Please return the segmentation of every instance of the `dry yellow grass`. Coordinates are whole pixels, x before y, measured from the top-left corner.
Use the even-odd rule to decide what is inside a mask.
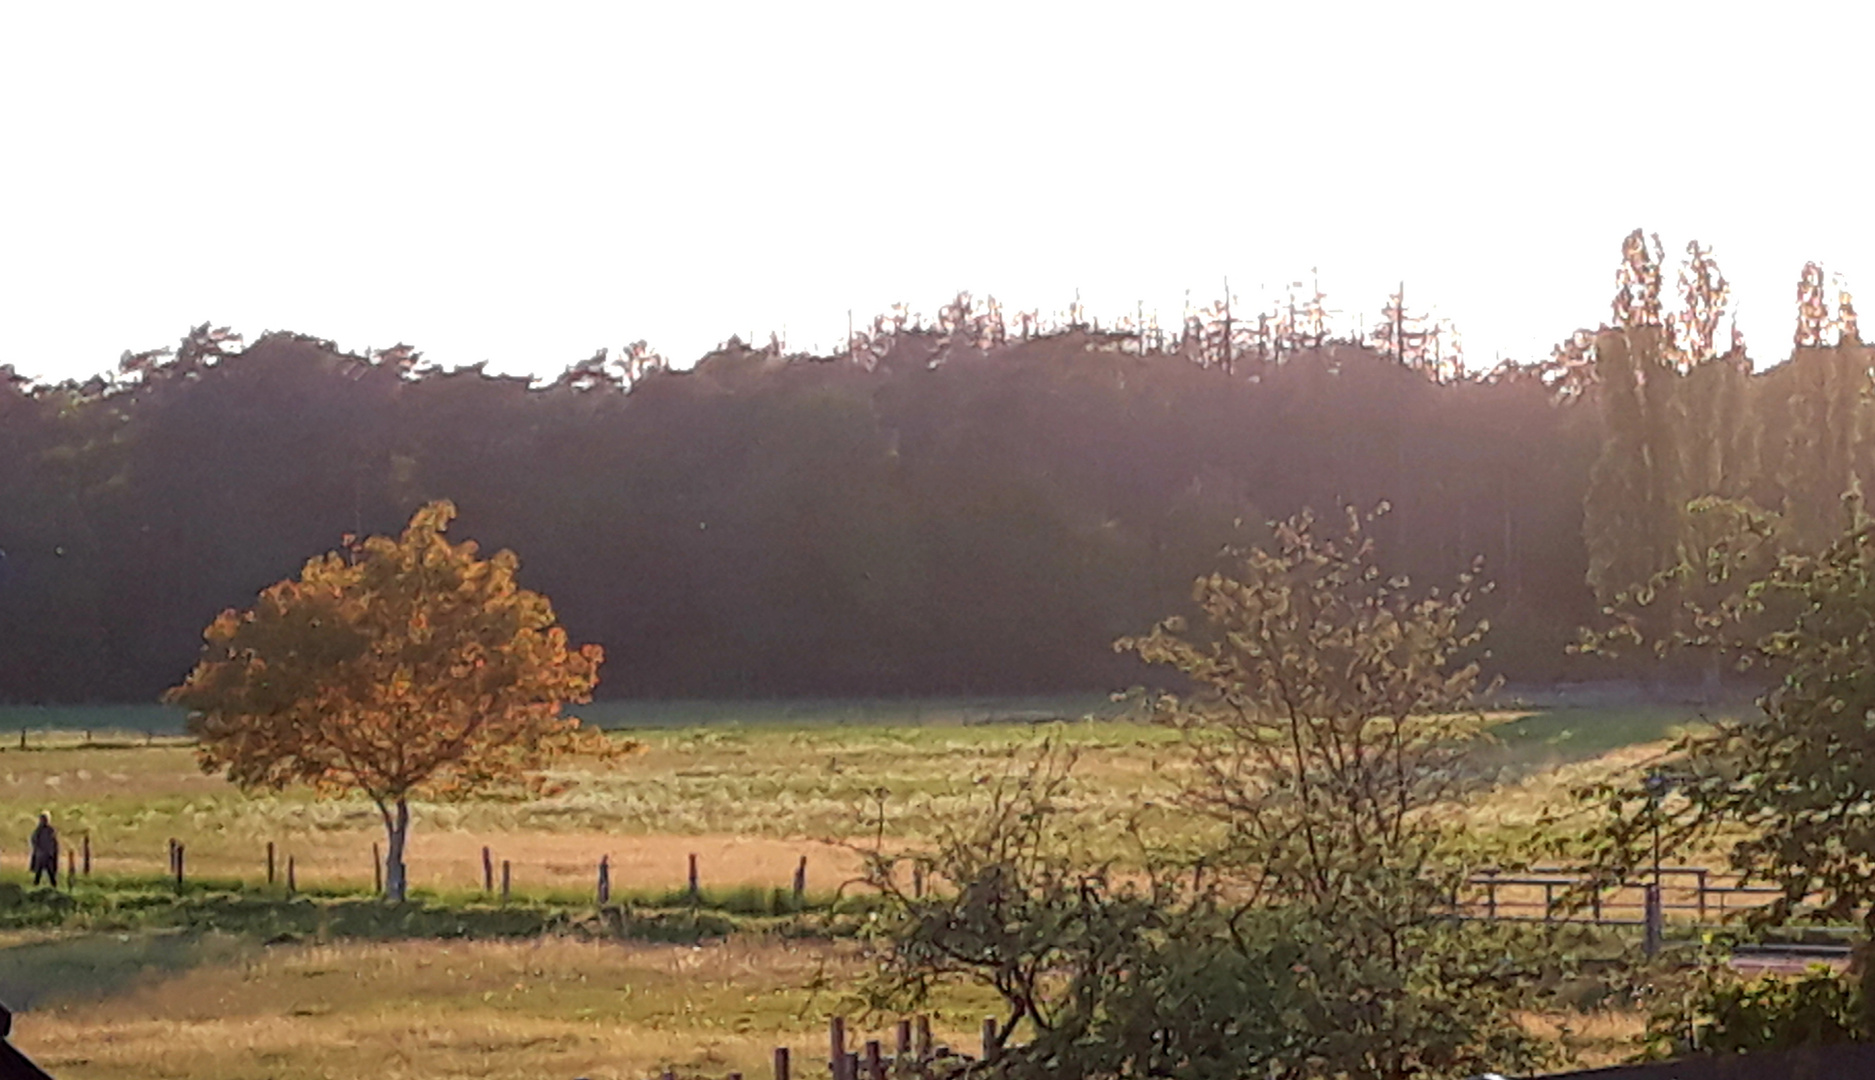
[[[701,947],[600,944],[545,940],[526,943],[404,943],[264,947],[222,941],[200,965],[167,975],[134,975],[106,992],[55,998],[20,1016],[14,1042],[63,1080],[152,1078],[202,1080],[307,1080],[371,1075],[401,1080],[587,1078],[602,1080],[649,1077],[670,1066],[684,1076],[765,1075],[775,1045],[791,1046],[798,1076],[824,1076],[825,1019],[834,1014],[857,1015],[857,1003],[843,992],[862,972],[850,948],[740,939]],[[1531,1014],[1522,1019],[1531,1030],[1560,1041],[1583,1066],[1613,1063],[1629,1054],[1645,1018],[1628,1010],[1580,1014]],[[989,1002],[977,993],[953,993],[934,1017],[938,1039],[965,1047]],[[874,1021],[875,1037],[886,1037],[887,1022]]]
[[[1646,1014],[1636,1010],[1605,1009],[1586,1013],[1558,1013],[1526,1014],[1519,1019],[1525,1029],[1543,1038],[1552,1040],[1564,1048],[1575,1068],[1597,1068],[1615,1065],[1631,1058],[1646,1027]]]
[[[706,887],[786,886],[801,855],[810,859],[810,887],[827,891],[849,876],[858,864],[849,853],[822,841],[867,836],[876,826],[879,792],[885,792],[893,837],[923,836],[934,819],[960,806],[1039,734],[1027,725],[932,726],[901,729],[852,725],[803,728],[761,726],[645,732],[646,751],[616,766],[559,772],[565,792],[547,799],[416,806],[409,859],[415,886],[470,889],[481,880],[480,848],[513,863],[516,890],[589,886],[600,855],[611,857],[617,887],[658,891],[685,884],[688,854],[698,854]],[[243,794],[218,777],[201,774],[187,745],[97,747],[70,740],[30,750],[0,749],[0,867],[19,853],[37,812],[49,811],[72,847],[89,833],[98,872],[158,874],[166,869],[168,839],[182,840],[192,875],[259,880],[269,840],[296,860],[302,885],[368,884],[372,877],[372,844],[384,836],[377,810],[360,799],[319,800],[302,791]],[[1064,725],[1059,732],[1083,749],[1089,798],[1114,813],[1126,812],[1164,787],[1160,766],[1168,733],[1148,725],[1104,722]]]
[[[104,997],[53,1002],[19,1017],[15,1042],[62,1080],[126,1080],[133,1077],[238,1080],[358,1077],[505,1080],[645,1077],[672,1065],[685,1075],[764,1074],[776,1044],[793,1048],[800,1076],[824,1075],[825,1018],[856,1006],[841,990],[861,974],[850,948],[742,940],[698,947],[598,944],[548,940],[528,943],[399,943],[247,948],[231,958],[166,977],[139,980]],[[981,1004],[961,996],[935,1018],[938,1035],[961,1046]]]
[[[824,1057],[824,1020],[858,972],[850,951],[743,939],[697,949],[579,942],[342,944],[267,947],[230,938],[150,944],[147,940],[0,940],[0,985],[60,985],[65,991],[33,1000],[17,1026],[18,1042],[64,1080],[189,1076],[193,1080],[300,1080],[314,1077],[643,1078],[670,1064],[686,1075],[765,1074],[773,1045],[787,1042],[808,1062]],[[755,725],[640,731],[646,752],[614,768],[566,771],[567,791],[550,799],[418,807],[410,857],[415,886],[467,891],[479,885],[481,847],[512,863],[517,891],[590,889],[598,856],[610,856],[615,889],[656,892],[683,885],[688,854],[698,854],[705,887],[782,887],[806,854],[812,890],[826,892],[857,870],[853,854],[824,840],[868,836],[883,790],[893,838],[915,841],[972,797],[1042,732],[1025,725]],[[372,844],[383,836],[374,808],[358,800],[318,801],[301,792],[247,795],[200,771],[183,743],[105,747],[66,737],[27,751],[0,748],[0,873],[17,876],[34,814],[50,810],[71,845],[88,832],[98,871],[154,874],[164,869],[167,838],[184,841],[193,875],[260,879],[268,840],[296,859],[302,885],[369,884]],[[1583,781],[1634,772],[1665,745],[1651,740],[1597,752],[1535,743],[1507,754],[1500,789],[1464,812],[1475,834],[1515,840],[1535,829]],[[1090,811],[1118,815],[1164,799],[1172,789],[1170,733],[1144,724],[1104,721],[1052,729],[1080,749]],[[1618,1058],[1638,1019],[1613,1015],[1565,1018],[1590,1061]],[[965,993],[948,1000],[939,1033],[965,1046],[988,1003]],[[1192,827],[1167,813],[1161,823]]]
[[[595,883],[597,862],[607,856],[614,889],[655,891],[676,888],[687,881],[689,854],[698,855],[700,881],[708,889],[788,887],[801,857],[809,858],[809,889],[827,892],[858,875],[860,859],[850,849],[808,839],[784,840],[755,836],[622,835],[590,833],[431,831],[419,837],[409,865],[413,887],[453,890],[478,889],[482,882],[481,848],[488,845],[498,878],[502,861],[511,863],[515,890],[591,888]],[[281,849],[295,855],[300,882],[364,886],[372,884],[371,845],[380,835],[370,831],[299,835]],[[205,864],[191,863],[201,873],[252,879],[260,876],[265,859],[253,851],[223,852]],[[101,870],[133,869],[154,872],[155,860],[105,860]]]
[[[1030,725],[737,724],[637,732],[646,752],[611,768],[566,770],[563,794],[538,800],[417,806],[409,858],[414,885],[442,889],[474,889],[481,879],[480,848],[512,863],[517,890],[586,888],[601,854],[611,857],[617,887],[659,892],[684,885],[690,853],[698,854],[706,887],[784,887],[801,855],[809,857],[811,887],[826,890],[852,874],[855,860],[821,840],[864,837],[874,828],[880,792],[886,795],[888,833],[897,838],[925,837],[937,819],[957,809],[1042,733]],[[158,874],[167,866],[167,840],[180,839],[196,876],[257,880],[263,875],[266,843],[295,858],[304,885],[366,885],[372,878],[371,845],[383,837],[377,811],[362,799],[320,801],[301,791],[247,795],[199,770],[186,743],[157,739],[154,745],[87,746],[75,735],[36,737],[32,751],[0,746],[0,868],[23,863],[24,839],[37,811],[50,811],[72,845],[88,832],[99,872]],[[1531,732],[1507,751],[1503,785],[1462,812],[1473,835],[1516,843],[1560,814],[1564,829],[1586,817],[1571,814],[1570,790],[1591,780],[1636,773],[1667,745],[1651,740],[1584,755],[1583,749],[1668,726],[1653,714],[1598,715],[1583,709]],[[1096,814],[1122,815],[1166,798],[1172,785],[1173,733],[1146,724],[1103,720],[1048,728],[1081,750],[1086,797]]]

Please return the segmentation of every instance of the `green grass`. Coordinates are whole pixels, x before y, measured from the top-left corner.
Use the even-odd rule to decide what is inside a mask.
[[[1084,694],[1041,697],[1008,697],[740,700],[603,700],[568,708],[568,712],[608,730],[647,730],[721,726],[781,726],[795,729],[847,725],[896,727],[930,725],[1039,723],[1095,717],[1114,718],[1124,710],[1106,695]],[[23,729],[31,736],[36,733],[92,733],[95,738],[121,741],[182,734],[185,715],[181,709],[153,703],[144,705],[0,705],[0,744]]]
[[[35,938],[0,947],[0,1000],[15,1010],[26,1011],[63,1001],[107,999],[139,982],[158,982],[199,966],[251,954],[254,942],[232,934],[203,935],[178,929],[156,931],[87,933]]]
[[[826,839],[856,840],[873,834],[884,790],[888,834],[898,839],[927,836],[934,823],[974,798],[984,779],[1007,771],[1044,728],[1030,723],[932,723],[910,726],[858,722],[791,724],[721,721],[702,727],[645,729],[633,733],[645,751],[617,767],[569,769],[555,776],[567,789],[552,798],[417,806],[410,853],[415,881],[429,886],[479,881],[479,849],[484,843],[515,864],[517,888],[588,887],[599,855],[610,854],[620,888],[673,888],[684,882],[686,852],[703,852],[707,885],[770,888],[787,884],[798,856],[811,856],[817,888],[831,888],[857,861],[817,842]],[[184,842],[193,872],[224,877],[259,874],[267,841],[275,842],[280,861],[297,856],[302,883],[369,880],[372,844],[383,838],[376,810],[363,800],[320,800],[303,791],[245,794],[198,769],[187,744],[159,741],[151,746],[63,741],[23,752],[0,741],[0,880],[6,876],[5,850],[22,841],[39,811],[49,812],[71,846],[88,833],[102,871],[160,873],[169,838]],[[1100,720],[1048,725],[1060,738],[1082,750],[1090,798],[1102,812],[1125,813],[1165,787],[1160,771],[1173,734],[1137,722]]]
[[[653,940],[689,940],[746,931],[842,936],[872,908],[868,896],[810,892],[798,900],[787,889],[701,889],[694,897],[686,890],[620,890],[602,910],[591,893],[568,890],[540,890],[505,901],[478,891],[415,889],[404,904],[387,903],[369,890],[329,886],[290,893],[283,886],[229,879],[188,879],[180,888],[168,877],[84,877],[57,890],[0,882],[0,930],[57,927],[107,931],[184,927],[260,934],[372,939],[529,936],[581,927],[592,935]]]
[[[795,730],[834,726],[889,727],[949,726],[979,724],[1041,724],[1092,717],[1110,719],[1123,715],[1125,707],[1103,694],[1032,697],[905,698],[847,699],[598,701],[569,708],[569,712],[608,730],[632,730],[715,727],[783,727]]]
[[[32,940],[0,948],[0,985],[68,975],[70,984],[40,997],[15,1023],[13,1041],[62,1080],[258,1080],[314,1080],[342,1075],[408,1079],[459,1076],[498,1080],[546,1077],[633,1080],[673,1067],[685,1076],[765,1075],[774,1046],[792,1046],[797,1077],[824,1078],[827,1016],[853,1015],[855,1038],[881,1038],[887,1020],[860,1020],[853,990],[865,972],[849,948],[760,937],[744,937],[697,946],[539,941],[290,943],[268,946],[220,934],[134,934]],[[931,1004],[939,1039],[963,1047],[989,1002],[981,991],[948,990]]]
[[[1014,767],[1045,731],[1081,753],[1082,807],[1094,817],[1129,814],[1172,793],[1176,734],[1117,714],[1104,698],[1018,701],[604,704],[580,711],[642,743],[644,752],[618,765],[564,770],[565,792],[547,799],[416,807],[410,904],[390,906],[370,896],[372,843],[383,839],[375,809],[358,800],[320,801],[303,792],[244,794],[199,770],[172,713],[158,709],[0,709],[0,994],[25,1002],[18,1040],[64,1080],[307,1078],[337,1075],[636,1078],[674,1065],[687,1075],[762,1074],[772,1045],[790,1043],[809,1062],[830,1011],[853,1012],[860,969],[841,938],[864,922],[865,901],[834,899],[857,860],[825,839],[863,844],[884,805],[891,842],[916,843],[979,796],[986,780]],[[1478,829],[1513,836],[1584,771],[1624,769],[1698,714],[1672,708],[1553,709],[1505,718],[1483,763],[1501,787],[1478,807]],[[61,896],[20,886],[24,838],[39,810],[51,812],[71,848],[90,835],[98,873]],[[963,1046],[988,1003],[975,991],[949,991],[938,1003],[941,1031]],[[481,847],[514,870],[513,902],[495,903],[479,888]],[[264,844],[296,857],[301,895],[264,885]],[[168,838],[185,843],[190,880],[180,896],[161,872]],[[593,864],[611,857],[614,906],[602,913],[593,902]],[[797,906],[786,884],[800,855],[810,858],[808,902]],[[698,852],[705,886],[694,903],[684,887],[686,856]],[[7,724],[29,727],[28,751],[6,741]],[[1153,819],[1173,833],[1193,826],[1164,810]]]
[[[857,859],[818,841],[865,842],[885,812],[885,833],[895,842],[917,842],[979,795],[985,780],[1011,769],[1045,731],[1079,751],[1084,805],[1090,815],[1114,817],[1168,804],[1178,736],[1162,727],[1127,719],[1047,719],[1075,715],[1066,701],[1015,703],[879,703],[880,717],[865,703],[818,703],[789,712],[771,704],[654,706],[600,716],[606,723],[644,722],[629,733],[645,750],[619,766],[568,769],[555,775],[566,790],[548,799],[417,806],[410,855],[414,883],[430,889],[469,888],[480,880],[479,848],[513,863],[518,893],[588,892],[599,855],[612,858],[615,888],[653,895],[683,886],[687,853],[701,853],[706,886],[761,896],[787,884],[798,857],[809,856],[815,890],[831,889],[856,869]],[[72,847],[88,833],[102,873],[160,874],[169,838],[184,842],[192,874],[256,880],[267,841],[275,842],[280,864],[296,856],[302,885],[354,888],[370,881],[372,844],[383,839],[376,809],[361,800],[320,800],[303,791],[246,794],[199,770],[187,743],[33,738],[23,753],[0,737],[0,881],[39,811],[50,812]],[[1557,787],[1518,785],[1595,761],[1623,747],[1662,740],[1699,715],[1683,708],[1551,709],[1509,719],[1494,728],[1498,743],[1480,758],[1522,810],[1562,797]],[[86,710],[55,710],[58,722],[82,733]],[[1178,829],[1179,815],[1162,809],[1148,818]],[[682,715],[707,715],[708,721],[679,727]]]
[[[37,733],[81,734],[88,731],[98,738],[116,741],[139,740],[147,736],[180,735],[183,729],[184,714],[182,710],[157,704],[139,705],[79,705],[29,706],[0,704],[0,745],[4,745],[10,737],[16,747],[19,731],[26,730],[30,736]]]
[[[1699,726],[1720,714],[1692,707],[1655,706],[1642,708],[1558,708],[1536,712],[1511,720],[1492,728],[1502,755],[1509,762],[1542,767],[1587,760],[1625,747],[1675,738],[1688,728]],[[1723,715],[1733,715],[1737,710],[1725,710]]]

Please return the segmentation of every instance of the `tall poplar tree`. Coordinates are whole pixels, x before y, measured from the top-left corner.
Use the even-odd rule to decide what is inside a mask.
[[[1840,529],[1842,496],[1862,487],[1862,478],[1869,475],[1872,425],[1870,395],[1875,393],[1870,367],[1875,355],[1860,340],[1852,301],[1843,293],[1839,340],[1829,342],[1831,321],[1822,267],[1808,262],[1800,277],[1797,292],[1797,322],[1787,374],[1786,427],[1775,478],[1782,492],[1782,509],[1797,542],[1807,551],[1820,550]]]

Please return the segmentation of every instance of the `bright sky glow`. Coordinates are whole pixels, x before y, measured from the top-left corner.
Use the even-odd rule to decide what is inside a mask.
[[[1050,312],[1080,296],[1103,321],[1144,306],[1174,324],[1184,300],[1213,301],[1226,278],[1246,306],[1317,268],[1331,306],[1373,317],[1396,282],[1460,326],[1472,363],[1541,357],[1572,329],[1605,320],[1621,238],[1637,225],[1661,233],[1672,265],[1689,238],[1711,244],[1742,305],[1741,324],[1761,365],[1787,355],[1798,270],[1810,258],[1875,296],[1875,215],[1866,210],[1874,91],[1865,59],[1875,5],[1555,4],[753,4],[13,4],[0,11],[0,361],[41,379],[107,371],[123,350],[171,345],[195,322],[308,332],[357,350],[408,341],[433,361],[543,374],[640,337],[682,364],[735,333],[831,351],[847,328],[902,301],[928,313],[959,289]]]

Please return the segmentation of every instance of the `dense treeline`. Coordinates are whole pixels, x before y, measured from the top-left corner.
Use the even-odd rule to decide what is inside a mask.
[[[809,358],[733,342],[681,372],[639,347],[577,364],[551,384],[424,366],[403,346],[360,358],[311,337],[273,333],[246,347],[229,333],[198,327],[177,350],[126,356],[113,377],[51,387],[0,377],[0,700],[147,699],[188,671],[206,621],[353,533],[393,533],[423,500],[448,497],[462,509],[455,534],[521,553],[524,583],[551,596],[572,636],[607,647],[603,692],[610,695],[912,694],[1109,688],[1141,677],[1109,644],[1179,607],[1225,545],[1261,539],[1265,521],[1309,507],[1392,505],[1379,530],[1387,563],[1426,582],[1447,580],[1485,559],[1496,668],[1517,679],[1554,679],[1571,670],[1563,646],[1597,611],[1597,590],[1656,568],[1671,544],[1676,501],[1723,488],[1825,517],[1861,462],[1868,366],[1850,324],[1842,346],[1809,341],[1789,364],[1752,376],[1740,350],[1700,353],[1646,310],[1560,350],[1549,364],[1459,376],[1437,341],[1390,304],[1381,332],[1362,343],[1332,340],[1315,299],[1276,318],[1237,319],[1221,304],[1177,328],[1052,326],[960,298],[930,323],[880,318],[836,358]]]

